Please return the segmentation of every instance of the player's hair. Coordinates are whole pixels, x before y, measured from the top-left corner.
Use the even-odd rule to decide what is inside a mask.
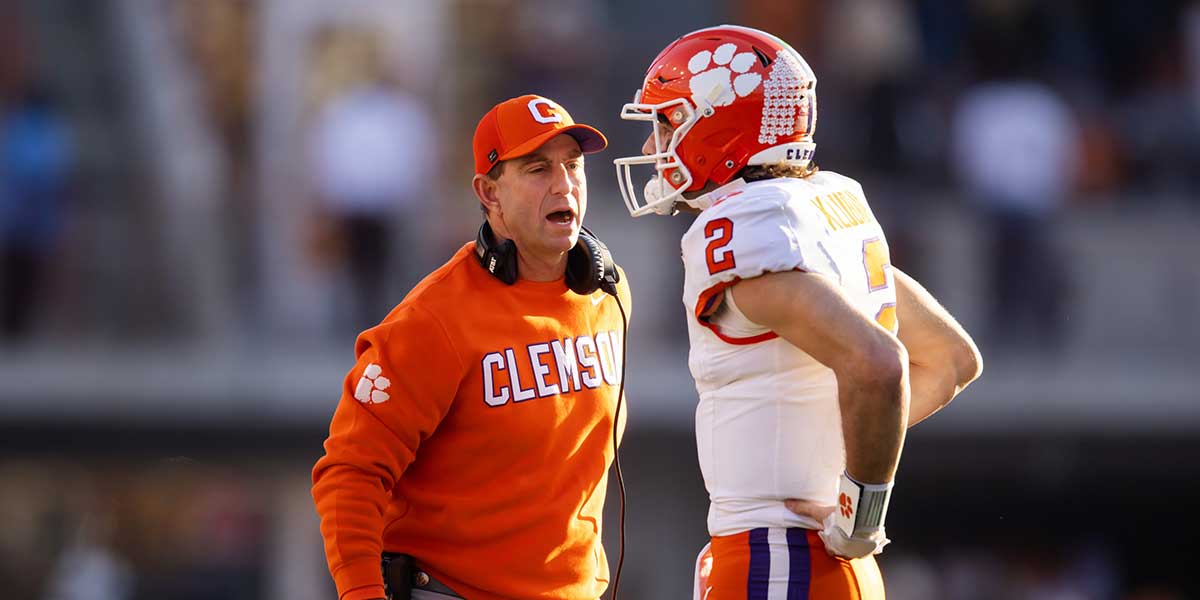
[[[751,182],[784,177],[804,179],[814,174],[820,169],[815,163],[810,162],[803,166],[781,162],[759,165],[749,165],[740,170],[735,176],[744,179],[747,183]]]

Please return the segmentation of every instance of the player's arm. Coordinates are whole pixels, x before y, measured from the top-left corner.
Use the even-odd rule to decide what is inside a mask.
[[[766,327],[834,371],[837,380],[848,475],[860,483],[887,484],[893,480],[903,443],[908,410],[907,355],[905,347],[888,331],[857,310],[836,283],[825,276],[796,271],[770,273],[738,282],[732,288],[734,302],[749,320]]]
[[[907,425],[911,427],[939,410],[946,405],[982,372],[982,360],[979,350],[968,333],[931,294],[910,276],[893,267],[896,286],[898,319],[900,324],[898,336],[908,352],[911,397]]]

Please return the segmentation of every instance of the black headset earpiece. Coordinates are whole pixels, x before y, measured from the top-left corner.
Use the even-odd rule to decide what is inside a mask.
[[[617,296],[616,284],[620,281],[619,272],[606,245],[586,227],[581,227],[577,244],[568,254],[568,262],[566,270],[566,283],[570,289],[581,295],[589,295],[600,289],[613,296]]]
[[[587,228],[581,227],[577,244],[569,251],[565,277],[568,287],[578,294],[589,295],[600,289],[616,297],[620,274],[607,247]],[[510,239],[493,246],[494,232],[486,219],[479,229],[476,241],[475,252],[481,266],[498,279],[509,286],[517,281],[517,247]]]
[[[508,285],[515,283],[517,275],[516,245],[510,240],[505,240],[497,245],[493,245],[494,233],[489,223],[485,220],[479,229],[475,246],[475,252],[481,266],[498,279]]]

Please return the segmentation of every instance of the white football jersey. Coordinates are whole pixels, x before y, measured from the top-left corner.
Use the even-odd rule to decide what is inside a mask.
[[[819,529],[821,524],[788,511],[781,500],[794,497],[833,506],[845,458],[834,372],[767,329],[750,322],[737,308],[727,288],[738,281],[771,272],[797,270],[824,275],[838,282],[857,309],[895,332],[895,294],[886,240],[856,180],[823,170],[806,179],[783,178],[747,183],[738,180],[713,192],[714,204],[699,215],[681,241],[685,268],[684,303],[688,313],[690,345],[689,365],[699,393],[696,423],[699,460],[711,502],[708,523],[711,535],[727,535],[758,527],[800,527]],[[722,306],[709,318],[699,317],[720,296]]]

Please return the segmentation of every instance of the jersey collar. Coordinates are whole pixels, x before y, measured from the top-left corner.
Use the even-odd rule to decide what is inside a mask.
[[[687,201],[687,203],[693,207],[703,211],[724,201],[730,197],[741,193],[743,188],[747,185],[744,179],[738,178],[726,184],[696,198]]]

